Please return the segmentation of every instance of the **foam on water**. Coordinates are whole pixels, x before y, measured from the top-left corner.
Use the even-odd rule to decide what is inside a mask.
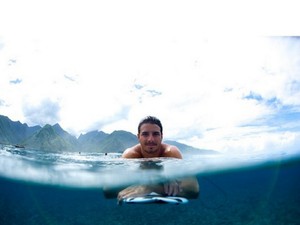
[[[76,152],[72,153],[68,152],[59,153],[55,152],[46,152],[27,149],[19,149],[12,146],[1,146],[0,151],[0,177],[23,181],[62,186],[82,188],[116,187],[139,183],[155,183],[174,178],[183,177],[208,173],[217,173],[232,170],[241,169],[247,167],[263,165],[267,163],[274,163],[284,160],[288,160],[296,156],[292,154],[275,154],[271,156],[266,154],[246,155],[224,155],[220,154],[206,155],[188,155],[184,156],[184,160],[166,158],[148,159],[122,159],[120,153],[110,153],[106,155],[102,153],[80,153]]]

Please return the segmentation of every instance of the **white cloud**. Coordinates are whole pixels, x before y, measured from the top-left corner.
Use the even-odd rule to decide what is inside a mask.
[[[267,127],[243,127],[239,128],[222,128],[206,132],[204,137],[200,140],[202,144],[203,148],[219,150],[226,153],[254,153],[263,152],[271,154],[284,153],[294,153],[299,152],[299,132],[281,131],[274,131],[274,129]]]
[[[22,109],[23,111],[24,116],[30,125],[31,124],[35,124],[43,126],[46,124],[54,124],[58,122],[56,121],[60,121],[59,115],[58,114],[60,110],[60,106],[57,102],[53,102],[49,99],[44,99],[37,105],[33,105],[32,102],[29,104],[24,104]]]
[[[289,132],[274,124],[275,119],[293,110],[294,116],[285,118],[285,123],[298,122],[300,91],[299,61],[300,43],[299,38],[265,38],[259,37],[266,26],[275,29],[263,20],[264,14],[260,11],[261,18],[256,18],[263,26],[257,28],[259,35],[247,35],[252,32],[248,17],[240,17],[240,23],[236,24],[234,15],[243,15],[242,11],[233,11],[230,17],[221,9],[229,6],[223,3],[220,9],[212,3],[202,7],[193,2],[182,4],[176,1],[166,3],[159,2],[159,8],[154,0],[150,5],[137,1],[121,1],[95,4],[91,0],[84,3],[63,1],[46,4],[39,1],[8,1],[0,10],[0,113],[34,126],[36,122],[44,124],[58,122],[67,130],[77,135],[97,128],[106,132],[123,129],[136,133],[137,125],[140,119],[147,115],[155,115],[163,121],[165,138],[180,140],[201,148],[214,148],[221,151],[258,149],[264,150],[278,139],[288,148],[295,142],[299,126]],[[223,35],[237,28],[246,36]],[[245,13],[250,14],[255,7],[249,4]],[[269,18],[276,19],[278,14],[274,13]],[[275,4],[276,12],[282,8]],[[214,9],[214,14],[209,13],[209,9]],[[220,18],[225,21],[220,27]],[[211,31],[219,29],[216,33]]]

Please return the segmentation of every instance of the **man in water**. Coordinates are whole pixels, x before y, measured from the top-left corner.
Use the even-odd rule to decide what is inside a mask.
[[[137,136],[139,141],[139,144],[125,150],[122,156],[124,158],[144,158],[165,157],[170,157],[182,159],[181,153],[177,147],[163,143],[162,144],[163,134],[163,128],[160,120],[152,116],[148,116],[140,121],[138,128],[138,132]]]
[[[182,155],[179,149],[175,146],[166,144],[162,142],[163,136],[163,128],[161,123],[159,119],[152,116],[148,116],[140,121],[138,128],[138,132],[137,136],[140,143],[136,145],[125,150],[121,157],[126,158],[147,158],[168,157],[182,159]],[[167,182],[162,184],[152,185],[146,185],[132,186],[123,190],[119,192],[118,199],[121,200],[124,198],[138,196],[152,192],[155,192],[159,194],[170,196],[179,196],[191,198],[197,198],[199,193],[199,187],[197,179],[193,178],[186,178],[182,179],[178,179]]]

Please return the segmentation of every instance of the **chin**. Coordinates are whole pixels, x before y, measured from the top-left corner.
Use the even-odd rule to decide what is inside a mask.
[[[159,151],[155,148],[151,148],[153,147],[149,148],[148,148],[146,152],[149,154],[154,154],[158,152]]]

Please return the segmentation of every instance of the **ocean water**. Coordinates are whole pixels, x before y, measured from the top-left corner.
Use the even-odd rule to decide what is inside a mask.
[[[22,225],[33,224],[65,224],[69,225],[94,224],[126,224],[130,225],[155,224],[187,224],[191,225],[208,224],[270,224],[274,225],[291,224],[300,224],[300,153],[294,153],[234,155],[184,155],[184,160],[168,159],[162,159],[144,160],[140,159],[128,160],[120,158],[121,154],[81,153],[48,153],[27,149],[19,149],[12,146],[0,145],[0,225],[18,224]],[[200,188],[200,194],[198,198],[189,200],[188,204],[177,205],[165,204],[126,204],[118,205],[115,197],[107,197],[104,190],[117,190],[132,185],[157,183],[178,178],[192,177],[197,178]]]

